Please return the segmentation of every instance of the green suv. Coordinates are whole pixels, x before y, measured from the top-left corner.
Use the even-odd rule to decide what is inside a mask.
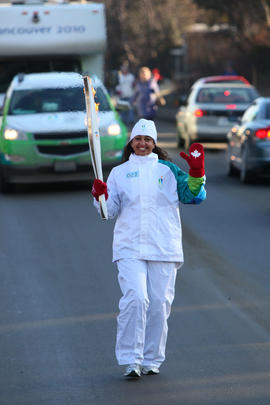
[[[0,120],[0,189],[6,192],[12,183],[32,183],[73,181],[90,180],[93,176],[90,158],[86,124],[86,116],[82,77],[79,73],[51,72],[50,73],[20,74],[13,79],[7,91]],[[123,149],[127,141],[127,130],[113,105],[106,89],[97,77],[92,77],[93,84],[96,90],[96,100],[99,105],[99,124],[101,140],[102,160],[105,173],[121,161]]]

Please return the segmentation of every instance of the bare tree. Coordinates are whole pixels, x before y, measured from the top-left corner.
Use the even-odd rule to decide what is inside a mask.
[[[136,69],[143,64],[159,64],[161,59],[168,54],[170,48],[181,45],[182,35],[188,25],[195,21],[196,15],[196,7],[192,0],[160,0],[138,0],[134,2],[130,0],[105,0],[107,19],[108,43],[108,53],[107,60],[111,67],[118,67],[122,59],[127,59]]]

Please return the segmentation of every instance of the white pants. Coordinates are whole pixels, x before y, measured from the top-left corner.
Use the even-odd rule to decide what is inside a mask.
[[[119,284],[123,295],[119,303],[120,312],[117,318],[117,326],[116,357],[119,365],[137,363],[146,366],[154,366],[159,367],[165,359],[165,350],[168,330],[167,321],[170,314],[171,307],[174,297],[176,275],[179,264],[168,262],[162,262],[148,261],[133,259],[121,259],[117,263],[119,273],[118,276]]]

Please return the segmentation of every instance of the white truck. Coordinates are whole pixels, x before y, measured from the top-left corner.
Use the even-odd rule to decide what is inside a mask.
[[[0,0],[0,107],[6,90],[14,75],[21,72],[26,73],[56,71],[73,71],[89,75],[96,74],[102,81],[104,77],[104,56],[106,48],[106,25],[104,4],[92,2],[70,2],[53,0],[49,1],[35,0],[14,0],[10,3],[4,2],[9,0]]]

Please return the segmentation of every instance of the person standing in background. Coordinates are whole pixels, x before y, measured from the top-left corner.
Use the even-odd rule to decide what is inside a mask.
[[[132,98],[134,94],[135,78],[135,77],[129,70],[129,65],[128,61],[125,61],[122,65],[120,70],[118,73],[118,84],[116,87],[116,92],[119,97],[121,101],[127,101],[131,103]],[[130,104],[130,109],[126,111],[122,111],[121,113],[121,117],[125,124],[128,125],[133,123],[134,119],[134,112],[132,106],[132,104]]]
[[[148,67],[144,66],[139,69],[139,77],[136,83],[135,89],[135,93],[133,99],[133,103],[135,104],[137,112],[139,118],[143,118],[153,120],[156,114],[157,108],[157,102],[159,91],[159,87],[157,82],[152,76],[151,70]]]

